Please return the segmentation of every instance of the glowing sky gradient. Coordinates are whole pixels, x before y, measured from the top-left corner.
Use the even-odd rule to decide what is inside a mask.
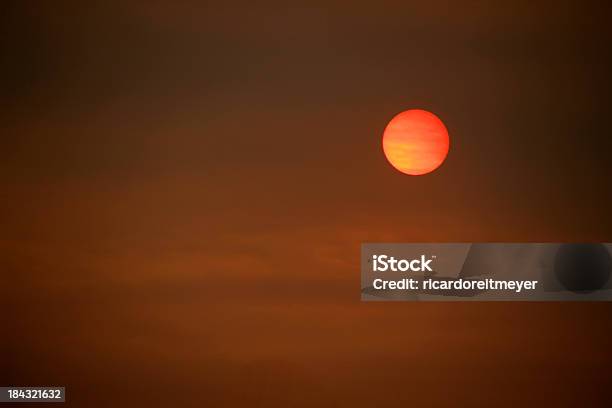
[[[429,173],[439,167],[447,156],[449,148],[449,138],[447,130],[443,123],[436,115],[424,110],[413,109],[405,111],[395,116],[386,127],[383,137],[383,150],[388,160],[397,170],[410,175],[421,175]]]
[[[245,407],[249,408],[376,407],[564,408],[610,406],[612,378],[612,303],[359,302],[360,247],[363,242],[609,242],[612,237],[612,174],[610,126],[612,74],[611,7],[603,1],[394,1],[227,2],[106,0],[93,2],[4,0],[0,14],[3,46],[0,85],[0,306],[4,314],[0,337],[2,385],[66,385],[67,403],[56,408]],[[383,129],[397,112],[419,107],[433,111],[444,121],[453,140],[447,161],[426,177],[406,177],[389,166],[381,148]]]

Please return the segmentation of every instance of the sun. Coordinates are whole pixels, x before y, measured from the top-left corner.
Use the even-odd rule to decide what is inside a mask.
[[[382,141],[384,154],[392,166],[401,172],[410,175],[421,175],[429,173],[438,168],[446,159],[449,149],[449,137],[447,129],[443,123],[437,116],[430,112],[418,109],[411,109],[400,113],[391,120],[385,129]]]

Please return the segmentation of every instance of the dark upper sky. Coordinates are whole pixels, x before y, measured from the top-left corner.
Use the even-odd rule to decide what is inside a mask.
[[[605,332],[611,328],[608,305],[359,304],[359,242],[371,241],[611,241],[612,233],[610,178],[610,97],[612,64],[610,11],[605,2],[585,1],[441,1],[313,2],[303,3],[126,1],[82,2],[5,1],[0,6],[0,178],[3,188],[0,204],[0,265],[6,280],[0,292],[13,318],[7,324],[8,384],[67,384],[77,406],[97,406],[88,398],[99,383],[110,386],[129,407],[137,397],[125,395],[129,388],[155,391],[143,404],[154,406],[160,389],[182,392],[185,405],[215,402],[224,405],[402,404],[417,402],[445,405],[460,398],[476,404],[478,395],[460,387],[482,385],[480,393],[496,403],[601,401],[612,355]],[[407,108],[423,108],[438,114],[449,128],[452,146],[446,163],[433,174],[417,178],[402,175],[388,166],[379,143],[383,128],[392,116]],[[525,395],[507,397],[516,388],[531,390]]]

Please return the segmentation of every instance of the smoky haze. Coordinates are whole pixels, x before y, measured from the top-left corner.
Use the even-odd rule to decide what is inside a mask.
[[[180,2],[101,1],[95,2],[4,1],[0,7],[0,178],[3,184],[0,205],[0,301],[5,318],[2,330],[1,384],[66,386],[67,405],[95,407],[203,406],[394,406],[417,405],[436,406],[605,405],[609,391],[611,310],[608,304],[360,304],[359,251],[361,242],[610,242],[612,232],[610,178],[610,9],[598,1],[403,2]],[[380,147],[383,128],[396,113],[411,108],[431,110],[445,122],[450,135],[450,152],[444,164],[428,176],[409,178],[388,165]]]

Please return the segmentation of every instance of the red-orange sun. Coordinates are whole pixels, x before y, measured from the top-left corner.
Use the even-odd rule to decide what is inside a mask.
[[[447,129],[441,120],[434,114],[424,110],[413,109],[402,112],[395,116],[388,124],[383,135],[383,150],[388,161],[400,172],[411,175],[422,175],[431,172],[440,166],[446,158],[449,148],[449,137]]]

